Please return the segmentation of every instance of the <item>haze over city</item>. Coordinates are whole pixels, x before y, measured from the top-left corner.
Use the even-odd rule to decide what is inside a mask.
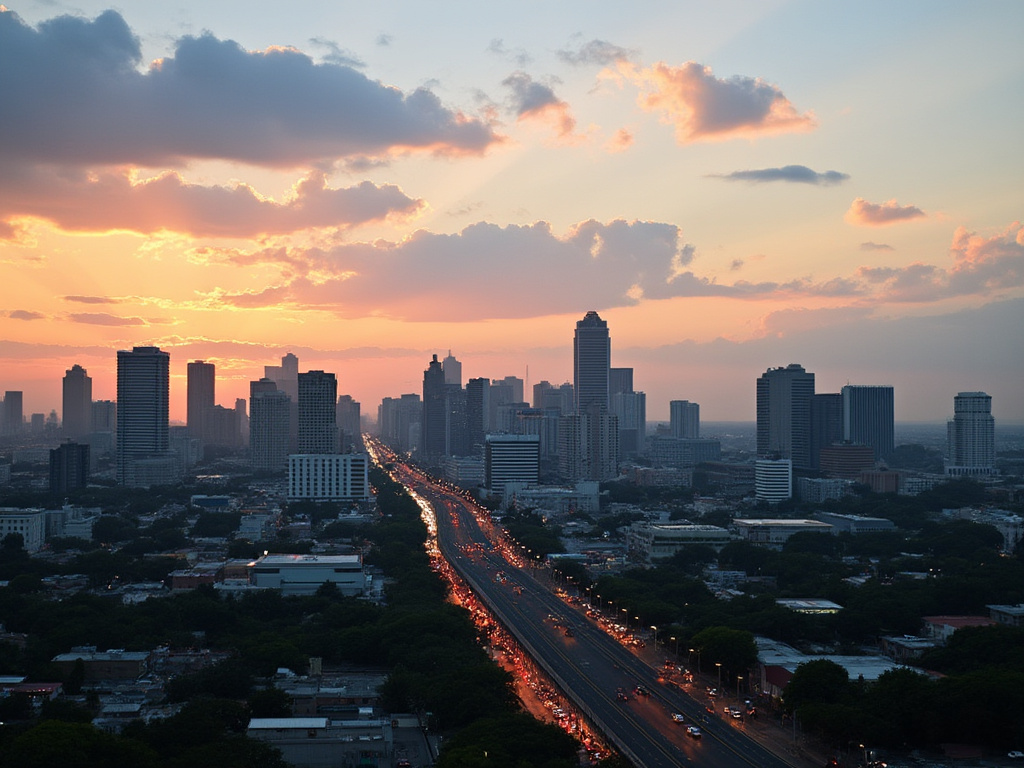
[[[381,398],[419,390],[431,355],[455,354],[465,375],[571,382],[573,326],[590,309],[609,322],[613,365],[633,368],[651,420],[667,419],[670,399],[699,401],[705,420],[754,420],[754,380],[769,367],[798,363],[816,374],[818,391],[836,392],[846,383],[892,385],[897,421],[945,421],[958,391],[986,391],[998,424],[1024,423],[1024,246],[1021,137],[1024,116],[1023,6],[1015,3],[640,3],[390,4],[380,7],[317,3],[104,3],[25,2],[0,10],[0,390],[23,390],[25,414],[60,408],[61,376],[75,363],[89,370],[95,399],[115,399],[116,351],[154,345],[171,354],[171,418],[184,420],[186,363],[200,358],[217,365],[217,402],[230,406],[264,370],[292,351],[303,368],[336,372],[340,388],[372,414]]]

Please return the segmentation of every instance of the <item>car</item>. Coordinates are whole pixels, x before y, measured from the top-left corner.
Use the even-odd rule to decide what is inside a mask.
[[[692,725],[687,727],[686,731],[688,735],[692,738],[696,739],[700,739],[702,736],[701,729],[697,726]]]
[[[624,689],[620,688],[616,692],[616,697],[618,701],[625,702],[629,700],[629,696]]]
[[[1016,750],[1009,752],[1007,756],[1012,759],[1024,759],[1024,752]]]
[[[637,685],[634,690],[634,693],[639,696],[649,696],[650,692],[647,688],[641,685]]]
[[[407,759],[401,758],[395,762],[396,768],[411,768],[411,762]]]
[[[677,723],[681,724],[685,724],[685,718],[683,714],[675,712],[674,711],[671,715],[672,720]]]

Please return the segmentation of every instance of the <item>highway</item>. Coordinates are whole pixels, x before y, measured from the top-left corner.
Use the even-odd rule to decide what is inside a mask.
[[[503,552],[495,531],[486,532],[487,520],[475,516],[470,502],[411,467],[395,463],[396,478],[421,499],[429,503],[435,514],[439,552],[541,668],[553,679],[573,705],[637,768],[663,768],[682,766],[785,768],[791,766],[742,732],[745,726],[722,718],[721,712],[708,714],[702,704],[685,693],[580,612],[555,595],[531,575],[529,569],[516,564],[515,553]],[[684,714],[687,723],[699,725],[702,738],[689,737],[684,726],[671,719],[671,712]],[[638,685],[646,688],[650,695],[637,696],[633,692]],[[628,692],[628,701],[619,700],[618,691]]]

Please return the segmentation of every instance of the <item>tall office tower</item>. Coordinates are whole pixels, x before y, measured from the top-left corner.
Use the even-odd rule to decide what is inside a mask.
[[[282,357],[280,366],[265,366],[264,377],[274,381],[278,390],[283,391],[290,399],[291,405],[289,435],[289,450],[293,451],[297,449],[298,431],[298,358],[293,353],[288,353]]]
[[[215,365],[200,360],[188,363],[187,368],[187,425],[190,435],[205,442],[209,440],[210,436],[206,427],[206,422],[209,416],[209,411],[215,406]]]
[[[504,407],[516,402],[513,384],[506,380],[492,380],[489,388],[487,417],[485,428],[486,432],[498,432],[501,428],[501,422],[500,413]]]
[[[524,402],[525,387],[524,380],[515,376],[509,375],[500,380],[496,380],[492,383],[505,385],[510,388],[511,398],[511,402]]]
[[[241,446],[242,435],[239,412],[234,408],[229,408],[219,405],[215,405],[206,410],[203,428],[205,435],[200,444],[222,448],[235,449]]]
[[[947,423],[948,450],[945,471],[947,475],[960,476],[986,475],[995,473],[994,420],[991,414],[991,397],[983,392],[960,392],[954,399],[954,419]]]
[[[462,387],[462,364],[451,353],[450,349],[447,356],[442,361],[442,371],[443,369],[446,384],[455,385],[460,388]]]
[[[675,438],[700,439],[700,423],[699,404],[684,400],[674,400],[669,402],[670,410],[670,435]]]
[[[821,450],[843,441],[843,396],[839,393],[824,393],[812,395],[810,406],[811,437],[810,442],[810,460],[812,469],[819,469],[821,465]]]
[[[473,378],[468,380],[465,388],[466,396],[466,420],[467,438],[471,454],[478,455],[483,450],[485,434],[487,430],[490,396],[490,381],[486,378]]]
[[[424,374],[423,380],[422,401],[423,412],[422,421],[422,451],[427,458],[445,456],[446,442],[446,386],[442,367],[435,353]]]
[[[622,393],[631,393],[634,391],[633,386],[633,368],[609,368],[609,394]]]
[[[278,472],[286,469],[289,452],[289,442],[291,400],[286,393],[278,389],[276,383],[267,377],[257,381],[250,382],[250,419],[249,442],[252,466],[256,470]]]
[[[811,469],[810,442],[810,404],[814,391],[814,374],[806,371],[799,364],[791,364],[784,368],[769,369],[757,380],[756,395],[757,435],[757,452],[760,457],[777,456],[784,459],[791,459],[794,469]]]
[[[644,392],[614,392],[610,395],[609,406],[610,413],[616,416],[618,421],[620,458],[635,456],[643,452],[646,433],[646,396]]]
[[[377,430],[381,440],[398,450],[407,452],[419,449],[421,442],[421,429],[423,410],[420,394],[403,394],[399,398],[385,397],[378,408]]]
[[[51,493],[65,494],[73,490],[86,487],[89,481],[90,459],[90,446],[86,444],[80,444],[72,441],[68,441],[51,450],[49,456],[49,488]]]
[[[16,435],[22,431],[24,417],[23,410],[23,391],[6,391],[4,395],[3,404],[3,419],[0,425],[0,431],[6,435]]]
[[[466,391],[456,384],[445,384],[445,456],[466,456],[470,455],[471,444],[469,439],[468,420],[468,405]]]
[[[317,370],[298,374],[298,440],[297,449],[299,454],[326,454],[337,453],[338,442],[336,412],[337,404],[337,382],[335,374]]]
[[[596,311],[590,311],[577,323],[574,338],[574,370],[575,412],[579,414],[585,413],[593,405],[597,405],[601,411],[607,411],[609,394],[610,358],[611,343],[607,323],[599,317]]]
[[[339,395],[336,411],[339,434],[339,448],[341,453],[347,453],[364,450],[361,435],[361,404],[350,395]]]
[[[486,439],[485,458],[485,483],[487,488],[493,492],[504,494],[506,482],[518,482],[528,484],[537,484],[539,477],[540,439],[538,435],[488,435]]]
[[[249,419],[247,409],[247,402],[245,398],[235,398],[235,409],[237,416],[239,426],[242,445],[248,445],[249,439]]]
[[[298,402],[298,358],[293,353],[288,353],[282,357],[280,366],[265,366],[264,377],[275,382],[278,390],[286,393],[294,404]]]
[[[92,413],[92,380],[82,366],[75,364],[71,369],[67,370],[62,382],[62,403],[63,433],[66,438],[75,439],[85,436],[92,431],[91,417]]]
[[[892,386],[845,385],[841,391],[843,410],[843,439],[848,442],[871,446],[876,460],[889,458],[894,449],[894,391]]]
[[[148,484],[146,480],[152,474],[139,471],[141,462],[166,458],[169,446],[169,354],[156,347],[134,347],[132,351],[121,350],[117,352],[117,479],[119,484],[131,486]]]
[[[92,403],[91,414],[91,432],[108,432],[116,434],[117,428],[117,405],[115,401],[105,400],[97,400]]]
[[[604,411],[595,403],[584,413],[567,415],[560,418],[558,428],[558,451],[559,473],[566,481],[594,480],[601,481],[613,479],[618,475],[619,434],[617,417]]]

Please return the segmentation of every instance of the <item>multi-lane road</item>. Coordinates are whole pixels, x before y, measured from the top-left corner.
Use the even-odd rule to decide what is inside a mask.
[[[642,660],[579,611],[555,595],[532,576],[529,569],[515,564],[496,542],[493,531],[484,531],[471,503],[411,467],[396,465],[397,479],[432,506],[437,523],[437,543],[441,554],[540,667],[553,679],[581,713],[638,768],[663,768],[692,765],[714,768],[786,768],[792,764],[771,753],[744,732],[746,726],[723,718],[721,712],[707,713],[703,702],[697,701]],[[696,724],[702,732],[700,739],[689,736],[685,726],[672,719],[671,713],[681,713],[688,724]],[[634,695],[637,685],[649,691],[649,695]],[[628,692],[629,699],[623,702],[618,691]]]

